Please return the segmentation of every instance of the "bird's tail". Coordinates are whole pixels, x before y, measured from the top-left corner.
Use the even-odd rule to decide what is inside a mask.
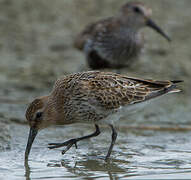
[[[172,93],[176,93],[181,91],[179,88],[178,89],[176,84],[184,81],[180,80],[173,80],[172,82],[171,80],[169,84],[164,84],[164,87],[161,88],[157,91],[155,91],[151,92],[147,97],[146,95],[146,99],[144,100],[148,100],[162,95]],[[157,82],[160,83],[162,84],[162,80],[161,82]]]

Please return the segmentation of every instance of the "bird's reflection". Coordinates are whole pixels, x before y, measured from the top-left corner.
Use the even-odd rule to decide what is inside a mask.
[[[66,160],[62,160],[59,162],[52,161],[47,164],[47,166],[52,167],[63,167],[67,169],[67,171],[79,177],[80,176],[89,176],[94,175],[94,172],[100,172],[100,174],[108,174],[109,180],[118,179],[116,172],[125,173],[129,170],[128,169],[124,169],[118,166],[117,165],[116,163],[111,160],[110,160],[106,162],[101,158],[93,158],[91,159],[84,159],[75,161],[75,163],[71,163],[71,161]]]
[[[26,180],[31,180],[30,176],[31,170],[29,164],[28,165],[28,160],[25,160],[24,164],[25,168],[25,174]]]

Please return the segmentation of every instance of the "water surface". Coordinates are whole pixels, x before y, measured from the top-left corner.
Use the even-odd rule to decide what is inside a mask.
[[[76,150],[73,146],[63,157],[61,154],[61,149],[49,150],[47,147],[48,143],[53,142],[62,142],[67,139],[84,135],[94,130],[93,127],[85,125],[71,126],[63,128],[59,127],[41,131],[38,135],[32,149],[28,163],[29,167],[24,167],[24,153],[28,132],[28,126],[13,124],[11,128],[14,135],[11,151],[1,152],[0,155],[1,162],[0,167],[0,178],[3,179],[15,180],[30,179],[49,179],[53,180],[60,179],[124,179],[128,178],[133,179],[172,178],[186,178],[191,177],[191,139],[190,141],[191,132],[176,132],[133,130],[126,130],[122,129],[118,134],[118,138],[109,162],[105,162],[103,159],[108,149],[110,141],[110,132],[109,128],[102,128],[103,133],[96,138],[89,140],[81,141]],[[77,131],[73,130],[77,127]]]

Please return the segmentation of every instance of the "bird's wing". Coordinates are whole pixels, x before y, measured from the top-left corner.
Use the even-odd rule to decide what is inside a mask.
[[[115,23],[111,23],[111,21],[114,21],[114,18],[113,17],[109,17],[109,18],[97,21],[98,22],[91,23],[85,27],[85,29],[79,34],[77,36],[74,41],[74,47],[80,50],[83,50],[86,43],[88,39],[89,39],[95,36],[100,33],[103,33],[109,30],[105,30],[107,29],[111,29],[110,26],[115,26]]]
[[[92,78],[87,79],[89,80],[81,80],[83,93],[85,93],[89,96],[94,99],[93,103],[97,103],[98,106],[101,106],[107,109],[113,109],[120,108],[118,107],[142,102],[171,92],[177,92],[181,90],[176,89],[176,87],[175,83],[181,82],[179,81],[164,81],[146,80],[137,78],[133,78],[116,74],[114,73],[99,72]]]

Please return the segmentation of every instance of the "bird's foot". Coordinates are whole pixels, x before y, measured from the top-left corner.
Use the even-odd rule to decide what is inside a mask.
[[[62,154],[66,154],[64,153],[69,150],[72,146],[72,145],[76,145],[75,146],[77,150],[77,139],[71,139],[67,141],[66,141],[63,143],[49,143],[48,146],[49,144],[48,148],[51,149],[57,148],[65,146],[67,146],[65,150],[62,151]]]

